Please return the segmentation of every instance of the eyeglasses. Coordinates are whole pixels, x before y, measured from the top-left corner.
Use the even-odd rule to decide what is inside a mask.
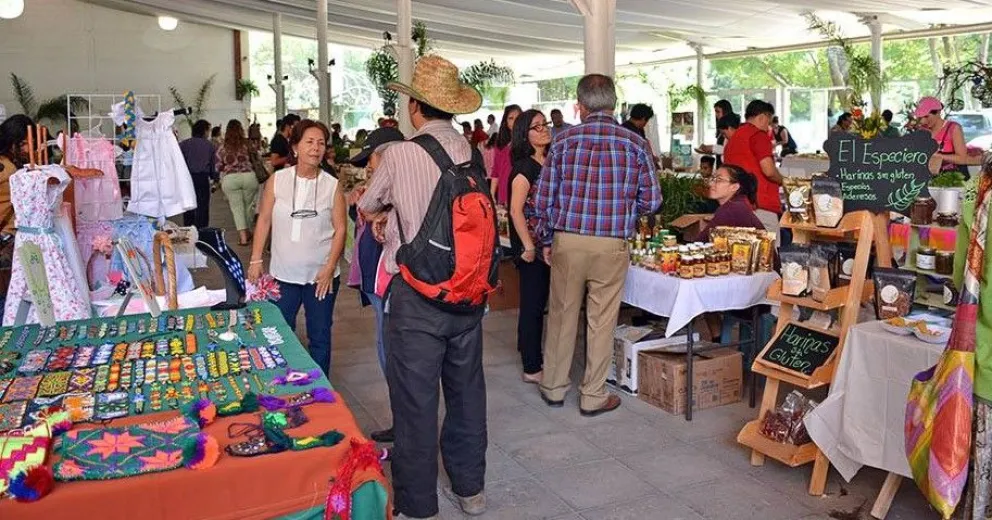
[[[538,130],[545,129],[551,126],[552,122],[547,122],[540,124],[531,126],[528,130]]]
[[[730,184],[735,183],[731,179],[720,177],[711,177],[704,179],[704,182],[711,184],[721,183],[722,182]]]
[[[308,219],[317,217],[319,213],[316,209],[316,200],[318,191],[320,174],[318,172],[318,176],[314,180],[314,197],[312,209],[296,209],[297,195],[297,185],[298,175],[294,175],[293,197],[292,210],[289,217],[296,219]]]

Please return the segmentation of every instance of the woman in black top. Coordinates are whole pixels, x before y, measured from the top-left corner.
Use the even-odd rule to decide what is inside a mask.
[[[781,147],[780,157],[784,157],[797,153],[797,144],[790,133],[787,128],[779,124],[779,120],[776,115],[772,120],[771,125],[775,141],[775,145],[780,145]]]
[[[537,180],[540,175],[547,148],[551,141],[551,134],[545,117],[539,110],[528,110],[520,115],[516,121],[512,131],[511,154],[512,159],[510,207],[510,240],[514,254],[520,254],[517,262],[520,284],[520,307],[518,317],[518,344],[523,366],[523,382],[540,384],[543,365],[542,345],[543,327],[543,316],[550,289],[550,267],[538,257],[534,233],[535,213],[533,199]]]

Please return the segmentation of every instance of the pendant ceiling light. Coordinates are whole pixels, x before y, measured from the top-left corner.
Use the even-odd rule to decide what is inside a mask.
[[[179,21],[175,18],[170,16],[158,16],[158,24],[161,29],[167,31],[172,31],[176,29],[178,25]]]
[[[0,0],[0,18],[5,19],[14,19],[19,17],[24,11],[24,0]]]

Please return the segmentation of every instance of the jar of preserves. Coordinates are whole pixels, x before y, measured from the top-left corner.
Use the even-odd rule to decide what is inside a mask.
[[[719,276],[719,266],[718,255],[714,254],[710,254],[706,256],[706,275],[712,277]]]
[[[692,279],[694,276],[694,257],[686,253],[684,254],[680,254],[679,271],[679,277],[682,279]]]
[[[702,254],[697,254],[694,258],[693,269],[694,274],[694,278],[704,278],[706,275],[706,260]]]
[[[938,213],[935,221],[938,226],[945,227],[957,227],[959,223],[958,213]]]
[[[731,259],[732,255],[728,252],[720,253],[720,264],[719,266],[721,275],[726,275],[730,274],[731,270]]]
[[[921,270],[935,270],[936,251],[933,248],[926,246],[920,246],[916,255],[916,267]]]
[[[954,252],[950,251],[936,251],[935,265],[935,269],[938,274],[945,275],[953,275],[954,263]]]
[[[667,247],[677,247],[677,239],[674,235],[668,234],[663,237],[663,244]]]
[[[910,218],[913,225],[929,225],[932,223],[933,213],[936,208],[936,203],[933,198],[926,196],[922,196],[916,198],[910,207]]]

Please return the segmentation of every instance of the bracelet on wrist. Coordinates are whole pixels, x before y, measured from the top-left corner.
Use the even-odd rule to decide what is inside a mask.
[[[264,260],[252,260],[248,263],[251,265],[261,264],[264,263]]]

